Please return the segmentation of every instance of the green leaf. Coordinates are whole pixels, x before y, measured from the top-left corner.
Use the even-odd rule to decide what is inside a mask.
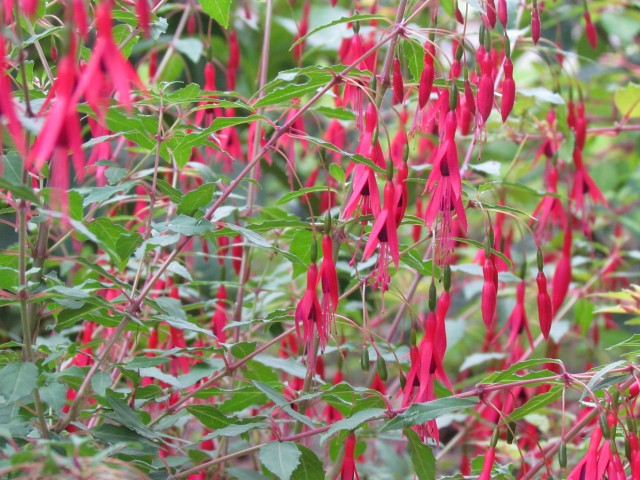
[[[617,108],[624,117],[631,118],[640,118],[640,85],[633,83],[629,83],[624,87],[618,88],[614,94],[614,101]]]
[[[208,15],[219,23],[223,28],[228,28],[230,9],[232,0],[198,0],[203,9]]]
[[[222,413],[215,407],[211,405],[190,405],[186,407],[187,411],[198,419],[207,429],[215,430],[224,428],[234,423],[234,420],[229,418]]]
[[[295,233],[290,245],[290,249],[289,252],[294,255],[302,261],[302,264],[294,263],[292,276],[294,278],[302,274],[307,271],[310,261],[310,256],[313,233],[306,229],[298,229]]]
[[[318,192],[336,192],[336,190],[326,186],[322,185],[318,185],[310,187],[302,188],[296,191],[290,192],[281,197],[274,205],[282,205],[287,203],[294,199],[295,199],[306,194]]]
[[[106,414],[112,419],[117,421],[126,427],[149,439],[155,439],[160,436],[143,423],[138,413],[133,411],[126,402],[118,397],[115,393],[108,389],[105,394],[105,398],[108,404],[113,410],[113,414]]]
[[[322,462],[314,452],[305,446],[298,444],[297,447],[301,453],[300,462],[296,469],[293,471],[292,480],[324,480],[325,474]]]
[[[301,379],[305,378],[307,373],[307,369],[299,363],[290,358],[281,358],[265,354],[259,354],[254,357],[254,360],[266,366],[277,369]]]
[[[536,87],[532,88],[524,88],[518,89],[518,93],[524,96],[528,97],[532,97],[538,100],[543,101],[549,103],[560,105],[564,105],[565,103],[564,99],[557,93],[551,91],[546,88],[542,87]]]
[[[547,406],[562,395],[563,387],[559,385],[556,385],[547,392],[542,394],[538,394],[532,397],[523,405],[515,409],[508,417],[510,420],[515,421],[522,419],[527,415]]]
[[[519,371],[529,369],[534,366],[543,365],[547,363],[555,363],[561,365],[563,364],[560,360],[547,358],[537,358],[516,363],[506,370],[494,372],[476,384],[491,384],[508,383],[524,379],[523,375],[515,374]],[[532,372],[526,375],[527,378],[544,378],[550,376],[555,376],[556,374],[547,370],[544,370],[540,372]],[[536,374],[536,377],[528,377],[532,374]]]
[[[300,463],[301,453],[294,442],[272,442],[260,448],[260,460],[264,466],[281,480],[290,480],[294,471]]]
[[[290,402],[286,400],[284,396],[268,385],[262,382],[257,381],[253,381],[253,384],[273,402],[277,406],[283,410],[291,417],[313,428],[314,424],[310,418],[292,409]]]
[[[435,479],[435,470],[436,460],[431,448],[421,442],[419,436],[413,429],[405,428],[403,432],[408,441],[408,447],[413,466],[418,480],[431,480]]]
[[[424,47],[414,40],[408,39],[403,39],[402,46],[404,57],[407,61],[407,65],[413,81],[417,83],[420,79],[424,65]]]
[[[339,431],[347,430],[351,431],[354,430],[362,424],[367,421],[380,416],[384,412],[384,408],[373,408],[371,409],[361,410],[349,417],[338,421],[331,425],[328,431],[321,438],[321,444],[329,437]]]
[[[172,43],[176,49],[178,51],[186,56],[194,63],[198,63],[203,51],[203,45],[201,41],[195,38],[184,38],[175,40]]]
[[[406,411],[400,414],[387,423],[380,431],[383,432],[411,427],[415,425],[419,425],[431,420],[435,419],[445,414],[462,410],[474,407],[478,401],[478,397],[462,398],[443,398],[424,403],[419,403],[411,405]]]
[[[213,195],[217,186],[213,183],[207,183],[188,193],[183,197],[178,207],[178,214],[183,214],[191,216],[199,209],[209,204],[213,199]]]
[[[37,386],[38,382],[38,370],[35,364],[31,363],[11,363],[0,369],[0,379],[3,379],[0,383],[0,404],[5,404],[15,402],[30,395]]]
[[[388,23],[389,19],[383,15],[373,14],[355,14],[349,17],[343,17],[330,23],[326,24],[316,28],[310,32],[305,35],[301,37],[293,44],[289,50],[292,51],[296,45],[302,42],[308,37],[318,32],[334,26],[346,23],[357,22],[365,22],[371,20],[379,20],[384,21]]]

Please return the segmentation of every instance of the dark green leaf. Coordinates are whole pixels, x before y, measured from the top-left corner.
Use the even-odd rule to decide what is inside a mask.
[[[419,436],[413,429],[405,428],[403,432],[408,441],[408,447],[413,466],[418,480],[435,480],[435,472],[436,460],[432,450],[429,446],[423,444],[420,440]]]
[[[383,432],[400,429],[422,424],[446,414],[474,407],[478,401],[478,397],[462,398],[443,398],[424,403],[417,403],[410,406],[409,409],[395,417],[384,426],[381,431]]]
[[[215,184],[211,183],[207,183],[188,193],[183,197],[178,207],[178,213],[192,216],[196,211],[212,202],[214,193],[216,188]]]

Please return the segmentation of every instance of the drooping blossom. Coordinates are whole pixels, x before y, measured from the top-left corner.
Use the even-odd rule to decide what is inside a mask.
[[[566,296],[571,279],[571,258],[572,236],[570,228],[567,228],[564,233],[563,247],[561,256],[556,266],[552,281],[552,304],[553,312],[557,312],[562,305]]]
[[[399,246],[397,234],[396,215],[397,205],[395,195],[396,190],[392,181],[387,180],[384,189],[384,206],[375,217],[375,221],[364,249],[362,259],[365,260],[370,257],[378,246],[380,247],[376,279],[374,285],[380,285],[383,292],[387,290],[390,279],[389,271],[390,259],[394,264],[397,269],[399,262]]]
[[[308,357],[308,362],[309,368],[314,368],[314,362],[315,356],[314,348],[314,343],[316,328],[320,338],[327,333],[327,325],[324,325],[321,307],[317,296],[318,270],[314,257],[307,273],[307,283],[305,293],[298,303],[295,313],[295,326],[298,337],[303,339]],[[299,330],[302,325],[302,332]]]
[[[424,191],[431,192],[431,197],[424,216],[427,227],[431,230],[435,230],[436,238],[436,259],[440,265],[449,264],[454,244],[452,235],[453,211],[457,214],[459,223],[463,231],[466,232],[467,226],[465,210],[462,201],[462,188],[455,135],[457,124],[455,105],[452,100],[452,107],[447,114],[445,121],[444,136],[439,148],[429,177]]]
[[[217,293],[217,300],[214,308],[215,308],[211,321],[211,328],[213,333],[217,338],[218,342],[222,343],[226,343],[226,333],[224,329],[226,327],[228,319],[227,314],[227,304],[226,306],[227,293],[224,284],[221,284]]]
[[[329,330],[333,324],[336,310],[337,310],[339,298],[339,292],[337,272],[333,256],[333,241],[330,235],[324,234],[322,241],[322,245],[323,257],[319,273],[321,281],[322,297],[321,307],[322,315],[321,323],[323,327],[322,330],[318,329],[320,336],[320,342],[323,349],[326,346]]]
[[[26,150],[26,143],[23,134],[22,129],[13,100],[11,82],[10,76],[6,73],[8,69],[7,61],[6,42],[5,38],[0,33],[0,152],[2,149],[2,142],[1,127],[6,129],[17,151],[24,157]]]
[[[513,64],[510,57],[509,37],[505,35],[505,58],[503,66],[504,74],[504,79],[502,85],[502,95],[501,112],[502,122],[505,123],[514,106],[516,86],[513,77]]]
[[[344,449],[344,455],[340,472],[340,480],[359,480],[360,478],[356,468],[355,454],[356,436],[352,433],[346,438]],[[338,476],[335,477],[337,480]]]
[[[143,91],[145,88],[132,65],[126,60],[117,45],[113,36],[112,1],[104,0],[98,4],[95,15],[97,28],[97,37],[89,61],[80,78],[74,99],[78,102],[80,95],[85,95],[90,105],[104,105],[102,98],[96,98],[96,94],[104,92],[104,85],[108,86],[108,90],[115,90],[118,102],[128,109],[131,109],[131,93],[132,87],[137,87]],[[97,114],[102,115],[103,111],[96,111]]]
[[[557,185],[558,181],[558,170],[555,165],[551,165],[545,171],[545,177],[547,180],[547,189],[549,194],[544,196],[532,214],[537,220],[534,231],[536,238],[539,242],[549,237],[550,231],[553,225],[559,226],[560,228],[565,229],[567,224],[567,220],[561,200],[557,197],[558,191]]]

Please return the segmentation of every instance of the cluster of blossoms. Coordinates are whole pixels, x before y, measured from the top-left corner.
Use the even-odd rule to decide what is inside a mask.
[[[591,241],[595,205],[609,207],[583,159],[589,121],[581,91],[576,103],[570,90],[565,126],[560,124],[554,107],[538,125],[540,133],[532,164],[542,163],[545,193],[533,211],[530,224],[521,220],[507,207],[507,189],[499,189],[497,205],[489,205],[464,189],[480,182],[471,165],[475,153],[480,160],[488,132],[495,123],[516,139],[509,123],[516,104],[515,56],[525,41],[537,45],[541,38],[540,5],[533,0],[529,37],[511,41],[506,27],[515,23],[504,0],[485,0],[478,24],[478,41],[467,36],[473,25],[454,3],[455,29],[444,36],[438,22],[439,6],[424,5],[429,27],[419,31],[421,42],[409,37],[406,25],[396,33],[421,53],[411,67],[393,42],[388,50],[381,49],[378,29],[361,29],[360,21],[347,24],[330,93],[335,110],[352,114],[353,132],[336,117],[327,122],[321,140],[308,135],[305,98],[291,98],[289,107],[277,121],[263,108],[245,131],[234,123],[240,108],[225,94],[237,90],[242,47],[233,26],[223,33],[229,55],[222,69],[220,60],[203,62],[203,92],[186,122],[187,136],[207,135],[204,142],[189,149],[185,165],[159,169],[157,159],[152,182],[136,182],[136,197],[126,229],[148,243],[153,240],[154,209],[167,207],[169,218],[175,211],[166,198],[157,198],[158,180],[170,189],[191,192],[207,185],[194,172],[208,165],[233,178],[240,165],[251,171],[253,182],[284,158],[283,175],[292,191],[301,186],[309,192],[299,196],[313,221],[304,290],[289,292],[293,326],[279,337],[279,357],[284,360],[301,357],[308,370],[307,380],[288,372],[282,376],[284,398],[293,404],[306,394],[312,377],[337,386],[344,380],[342,362],[331,378],[325,371],[324,354],[335,340],[343,363],[349,349],[338,325],[342,298],[353,292],[341,291],[340,259],[351,248],[349,265],[363,290],[394,294],[393,280],[407,251],[427,244],[419,264],[429,261],[429,291],[411,319],[406,369],[399,368],[398,411],[438,399],[438,382],[453,395],[457,392],[445,369],[448,317],[464,284],[454,282],[459,247],[466,242],[479,246],[474,266],[482,275],[478,306],[471,314],[484,323],[483,353],[499,352],[504,370],[525,358],[537,345],[527,313],[527,288],[534,283],[524,255],[514,254],[516,242],[535,251],[538,328],[551,358],[558,347],[552,335],[553,322],[566,305],[571,285],[575,233]],[[162,74],[155,48],[145,58],[150,84],[144,84],[114,36],[114,19],[126,9],[112,0],[96,1],[93,24],[85,0],[61,1],[69,26],[63,30],[64,52],[51,54],[57,69],[36,112],[27,101],[17,102],[12,84],[15,67],[9,60],[10,38],[0,30],[0,142],[7,138],[24,161],[25,178],[36,188],[49,187],[48,209],[59,212],[63,225],[72,225],[69,202],[70,170],[80,186],[92,180],[99,188],[110,184],[103,160],[116,158],[125,147],[136,147],[107,120],[113,105],[129,114],[147,113],[144,102]],[[233,209],[233,220],[214,216],[215,207],[199,216],[215,227],[200,238],[204,258],[214,249],[220,276],[213,299],[200,309],[201,324],[194,335],[186,335],[174,318],[156,318],[142,343],[130,332],[116,340],[116,329],[84,319],[77,338],[78,351],[63,367],[98,368],[102,357],[118,364],[141,344],[149,363],[168,350],[167,361],[141,375],[140,387],[173,388],[167,377],[187,376],[208,360],[203,352],[222,362],[229,373],[236,368],[226,342],[238,343],[244,290],[249,287],[252,267],[245,240],[253,206],[249,201],[246,207]],[[519,387],[477,405],[470,445],[485,457],[480,479],[491,479],[499,438],[513,436],[512,427],[502,428],[503,420],[536,395],[548,394],[547,385]],[[601,413],[589,449],[567,478],[625,478],[621,455],[616,449],[615,431],[620,422],[614,410]],[[144,286],[152,303],[159,301],[179,309],[193,301],[193,292],[181,288],[179,276],[163,272]],[[132,276],[106,267],[97,296],[108,302],[114,313],[137,315],[127,291],[115,282],[130,282]],[[155,418],[180,409],[203,386],[218,386],[216,370],[146,408]],[[362,368],[369,370],[369,343],[377,352],[377,372],[371,376],[370,388],[388,400],[386,362],[363,320]],[[311,1],[304,0],[294,38],[293,61],[302,66],[310,32]],[[4,0],[0,23],[8,27],[20,21],[11,13],[18,10],[30,20],[37,18],[38,1]],[[138,20],[137,34],[150,39],[155,9],[164,2],[128,1]],[[357,479],[357,437],[352,430],[346,435],[339,478]],[[634,423],[624,430],[633,478],[640,474],[640,452]],[[499,294],[510,290],[506,280],[520,261],[512,313],[501,318]],[[441,433],[435,418],[413,427],[421,441],[440,444]],[[333,424],[345,416],[329,403],[325,408],[309,407],[305,414]],[[299,158],[314,157],[314,143],[331,145],[303,181]],[[523,451],[535,451],[539,432],[528,422],[517,446]],[[80,402],[78,388],[68,387],[62,413],[71,416]],[[623,262],[619,249],[603,274],[604,281],[617,286],[614,271]],[[588,43],[595,49],[599,39],[585,2],[584,13]],[[269,413],[274,419],[286,418],[294,409],[275,400]],[[565,131],[575,138],[571,160],[560,156]],[[157,242],[154,261],[171,265],[175,257]],[[196,252],[195,237],[181,233],[177,250]],[[179,443],[167,441],[158,452],[162,459],[179,454]],[[25,135],[24,118],[36,119],[41,132],[33,139]],[[202,451],[218,448],[208,427],[203,432]],[[298,433],[288,425],[272,434],[274,441]],[[346,180],[344,198],[340,198],[341,182],[329,172],[334,164]],[[84,136],[109,139],[95,144],[88,159]],[[474,232],[469,224],[479,210],[484,227]],[[160,126],[155,140],[159,159],[164,109],[160,107]],[[461,473],[470,475],[469,452],[464,451]],[[118,347],[107,353],[98,339],[113,340]],[[375,27],[378,4],[373,1],[368,22]],[[542,247],[552,240],[563,246],[544,254]],[[67,421],[64,428],[72,434],[84,425]],[[228,291],[227,269],[240,285]],[[195,32],[195,14],[186,19],[187,32]],[[118,205],[106,209],[109,218],[119,215]],[[92,53],[84,61],[80,51],[90,44]],[[481,440],[492,437],[488,450],[477,446]],[[384,136],[390,124],[398,125],[396,134]],[[519,475],[524,476],[530,465],[523,460]],[[560,374],[559,366],[551,361],[548,370]],[[548,283],[546,265],[555,265]],[[194,269],[195,255],[183,262]],[[225,126],[209,131],[217,120]],[[192,480],[207,478],[205,474],[193,474]],[[325,218],[321,232],[316,219]],[[133,292],[140,286],[137,272]],[[402,236],[408,224],[412,235]],[[502,121],[492,122],[494,111]],[[620,224],[614,236],[623,236]]]

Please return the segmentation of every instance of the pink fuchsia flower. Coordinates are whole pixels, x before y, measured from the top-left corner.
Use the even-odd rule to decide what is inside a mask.
[[[359,480],[360,478],[356,468],[355,453],[356,437],[352,432],[347,438],[345,442],[345,451],[339,476],[340,480]],[[336,474],[336,479],[339,477]]]
[[[218,341],[222,343],[226,342],[226,333],[224,329],[226,327],[228,319],[227,314],[227,304],[226,306],[227,292],[223,283],[219,288],[217,294],[217,299],[214,312],[211,321],[211,328],[213,333],[217,338]]]
[[[436,259],[440,265],[449,264],[454,244],[452,233],[453,211],[457,214],[460,225],[465,233],[467,228],[466,216],[462,200],[462,187],[458,159],[457,146],[454,138],[457,124],[455,106],[447,113],[444,137],[434,161],[433,168],[428,179],[425,191],[433,192],[425,212],[425,222],[428,228],[436,231]]]
[[[560,259],[556,266],[552,281],[552,311],[557,312],[562,305],[566,296],[571,279],[571,257],[572,235],[571,231],[568,227],[564,233],[563,250]]]
[[[319,271],[323,296],[321,306],[322,315],[321,324],[323,328],[323,332],[319,332],[322,349],[326,346],[329,328],[333,323],[339,300],[339,290],[337,273],[333,255],[333,242],[329,234],[324,234],[322,241],[323,260]]]
[[[314,335],[316,327],[321,340],[326,333],[328,329],[323,325],[322,312],[318,297],[316,288],[318,283],[318,269],[314,258],[307,273],[307,285],[304,295],[298,303],[295,313],[295,324],[298,337],[303,339],[307,353],[309,362],[309,367],[314,369],[314,360],[315,356],[314,347]],[[300,325],[302,325],[302,336],[300,330]],[[324,342],[326,343],[326,336]]]
[[[131,64],[125,59],[114,40],[113,35],[112,4],[111,0],[103,0],[97,7],[96,11],[97,37],[92,54],[79,82],[75,96],[76,102],[83,93],[90,103],[99,105],[103,102],[96,98],[93,92],[101,92],[95,86],[105,83],[116,92],[118,101],[129,110],[131,106],[131,87],[136,86],[143,91],[145,88]]]
[[[397,234],[396,215],[397,205],[395,195],[396,188],[392,182],[388,179],[384,189],[384,206],[376,216],[376,219],[364,249],[362,259],[365,260],[370,257],[378,246],[380,246],[378,265],[378,272],[375,284],[380,284],[383,292],[387,290],[390,279],[389,272],[389,259],[391,259],[397,269],[399,262],[399,246]]]
[[[26,145],[23,134],[21,125],[18,118],[13,100],[11,82],[9,75],[7,75],[8,66],[6,60],[6,42],[4,37],[0,34],[0,123],[7,131],[17,151],[24,157],[26,152]],[[2,149],[2,136],[0,132],[0,152]]]

